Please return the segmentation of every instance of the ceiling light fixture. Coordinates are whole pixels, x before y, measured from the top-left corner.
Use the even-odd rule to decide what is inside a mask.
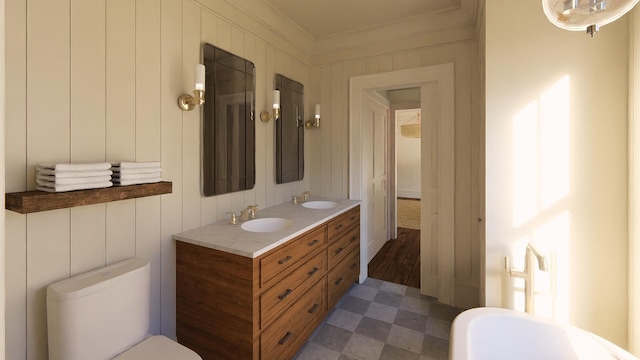
[[[545,14],[550,22],[562,29],[573,31],[584,31],[592,37],[598,32],[600,27],[608,24],[618,19],[632,9],[640,0],[542,0],[543,8]]]
[[[406,124],[401,125],[401,134],[403,137],[416,138],[421,138],[421,132],[420,113],[417,113],[414,117],[409,120]],[[416,123],[409,123],[415,119]]]

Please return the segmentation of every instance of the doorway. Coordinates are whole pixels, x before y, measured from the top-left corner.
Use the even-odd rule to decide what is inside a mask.
[[[368,138],[367,131],[372,125],[363,118],[363,105],[369,92],[419,87],[422,116],[422,140],[421,151],[422,162],[421,167],[422,180],[421,185],[422,200],[421,207],[420,264],[420,285],[421,293],[436,297],[443,303],[450,305],[453,301],[453,205],[453,130],[454,126],[453,107],[453,63],[350,78],[349,135],[349,192],[350,198],[362,200],[361,253],[360,282],[367,278],[367,266],[377,250],[374,246],[370,248],[372,235],[369,231],[369,222],[375,220],[376,203],[371,201],[370,192],[366,176],[366,164],[370,163],[370,153],[366,151],[364,145]],[[397,199],[395,186],[387,186],[387,199]]]

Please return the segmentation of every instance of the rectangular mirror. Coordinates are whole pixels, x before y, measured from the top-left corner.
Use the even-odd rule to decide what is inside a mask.
[[[276,182],[279,184],[302,180],[304,176],[304,85],[277,73],[275,81],[276,90],[280,90],[280,116],[276,121]]]
[[[255,67],[253,63],[209,44],[204,44],[203,49],[206,72],[205,99],[203,119],[203,195],[210,196],[252,189],[255,184],[255,128],[254,115]]]

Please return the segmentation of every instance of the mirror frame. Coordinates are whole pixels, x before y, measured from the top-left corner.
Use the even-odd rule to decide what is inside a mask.
[[[304,85],[301,83],[286,77],[280,74],[276,74],[275,79],[275,89],[280,91],[280,116],[276,121],[276,132],[275,130],[276,141],[275,145],[276,151],[276,183],[281,184],[303,180],[304,174]]]
[[[255,89],[256,83],[255,66],[252,62],[209,44],[205,43],[203,47],[204,62],[206,70],[205,89],[205,102],[203,106],[202,135],[202,192],[205,197],[253,189],[255,185],[256,174],[255,169]],[[233,83],[225,82],[227,78],[238,80]],[[230,90],[235,92],[226,94]]]

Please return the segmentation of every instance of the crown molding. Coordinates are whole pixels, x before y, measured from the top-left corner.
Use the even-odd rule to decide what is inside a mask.
[[[190,0],[194,3],[237,26],[296,58],[305,64],[310,66],[312,48],[314,41],[312,36],[265,2],[253,0]]]

